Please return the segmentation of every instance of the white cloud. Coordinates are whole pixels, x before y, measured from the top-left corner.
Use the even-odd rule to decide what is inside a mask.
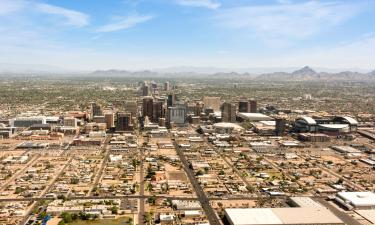
[[[56,16],[62,18],[62,24],[72,26],[80,27],[85,26],[89,24],[89,15],[73,10],[44,3],[40,3],[40,1],[34,0],[0,0],[0,16],[4,16],[10,18],[14,18],[18,16],[23,16],[23,18],[27,18],[32,22],[32,13],[44,14],[56,17]]]
[[[277,59],[274,59],[274,63],[278,63],[284,65],[308,65],[320,67],[332,68],[353,68],[355,67],[365,69],[374,69],[373,59],[375,55],[375,35],[371,35],[362,37],[355,41],[347,43],[343,43],[336,46],[330,47],[323,47],[315,48],[301,49],[295,52],[291,52]]]
[[[278,3],[283,4],[290,4],[293,2],[290,0],[277,0]]]
[[[222,5],[218,2],[217,2],[210,0],[177,0],[177,4],[184,6],[195,7],[202,7],[210,9],[216,9],[220,7]]]
[[[97,31],[98,32],[112,32],[121,30],[128,29],[142,23],[144,23],[154,18],[154,16],[148,15],[133,15],[121,19],[112,23],[110,23],[98,28]]]
[[[26,2],[22,0],[0,0],[0,15],[5,15],[16,12],[20,10],[26,6]]]
[[[89,16],[83,13],[77,11],[71,10],[64,8],[51,5],[42,3],[38,3],[40,4],[36,4],[36,10],[43,13],[53,15],[60,16],[67,20],[66,21],[65,24],[74,26],[78,27],[82,27],[88,25],[89,23]]]
[[[271,5],[251,6],[236,7],[222,10],[218,13],[217,19],[221,25],[228,28],[237,29],[250,32],[253,36],[258,36],[262,38],[284,38],[301,39],[309,37],[318,33],[322,30],[338,25],[351,18],[360,12],[366,9],[366,4],[362,3],[348,2],[343,1],[341,2],[326,1],[322,2],[316,1],[310,1],[302,3],[276,4]]]

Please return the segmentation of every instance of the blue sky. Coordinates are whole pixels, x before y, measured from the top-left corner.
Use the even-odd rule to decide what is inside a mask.
[[[183,66],[234,68],[271,68],[298,67],[309,65],[313,67],[349,69],[355,68],[367,70],[375,69],[374,61],[375,51],[375,0],[326,0],[322,1],[282,0],[62,0],[0,0],[0,63],[40,64],[58,66],[66,69],[79,70],[112,69],[147,69]]]

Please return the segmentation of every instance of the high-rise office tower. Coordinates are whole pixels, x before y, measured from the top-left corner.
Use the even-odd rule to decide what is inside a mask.
[[[187,110],[185,105],[175,105],[177,106],[169,107],[168,110],[168,123],[171,124],[171,123],[178,124],[184,124],[186,121],[187,114]]]
[[[91,103],[92,117],[92,118],[96,116],[102,116],[103,114],[102,110],[101,109],[100,105],[98,105],[95,103]]]
[[[278,136],[283,136],[285,134],[286,126],[286,120],[282,118],[278,118],[276,119],[275,134]]]
[[[174,94],[169,94],[168,96],[167,103],[167,107],[171,107],[174,106],[177,100],[177,96]]]
[[[114,121],[114,117],[115,117],[113,112],[107,112],[107,114],[106,112],[104,116],[105,118],[105,122],[107,125],[108,130],[110,128],[115,127]]]
[[[158,120],[166,115],[164,115],[164,111],[163,102],[162,101],[155,101],[157,102],[153,102],[153,111],[152,122],[157,123],[160,121]]]
[[[234,123],[236,120],[236,109],[235,105],[230,103],[224,102],[221,108],[221,113],[222,121],[225,122],[229,122]]]
[[[152,92],[151,93],[151,89],[149,85],[148,84],[144,84],[142,87],[142,96],[150,96]]]
[[[131,113],[133,117],[137,117],[138,115],[138,106],[137,101],[125,101],[124,107],[126,112],[130,112]]]
[[[143,97],[142,112],[142,116],[145,117],[147,116],[152,122],[153,114],[153,98],[151,97],[145,97],[144,99]]]
[[[169,80],[168,82],[167,80],[164,84],[164,91],[169,91],[171,89],[170,84]]]
[[[238,111],[240,112],[249,113],[250,111],[250,104],[249,100],[245,99],[246,98],[242,98],[239,100],[238,107]]]
[[[131,113],[128,113],[120,112],[118,113],[117,113],[116,130],[117,131],[132,131],[133,129],[132,118]]]
[[[258,109],[257,111],[257,101],[255,100],[250,100],[250,113],[257,113]]]

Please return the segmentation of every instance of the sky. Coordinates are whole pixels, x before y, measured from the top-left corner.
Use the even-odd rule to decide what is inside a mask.
[[[369,0],[226,0],[0,0],[0,63],[48,65],[73,70],[124,69],[135,70],[186,66],[230,68],[275,68],[298,67],[308,65],[312,67],[375,70],[375,0]]]

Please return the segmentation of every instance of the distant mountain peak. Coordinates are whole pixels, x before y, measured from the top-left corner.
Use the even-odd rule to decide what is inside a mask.
[[[308,66],[306,66],[302,68],[293,72],[292,74],[297,75],[310,75],[317,74],[317,72]]]

